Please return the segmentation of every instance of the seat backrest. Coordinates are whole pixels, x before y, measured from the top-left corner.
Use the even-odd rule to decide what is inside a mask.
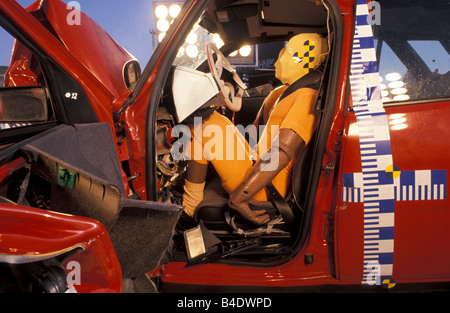
[[[317,131],[315,131],[308,145],[304,148],[302,152],[295,162],[292,171],[292,177],[290,190],[288,196],[287,196],[289,204],[296,207],[297,210],[303,211],[306,195],[309,178],[311,173],[310,169],[311,167],[307,165],[312,163],[314,153],[315,140],[317,136]]]
[[[306,183],[309,178],[309,167],[304,166],[312,163],[313,148],[317,131],[315,130],[308,144],[302,151],[296,160],[292,169],[291,168],[292,174],[291,187],[287,194],[286,199],[292,210],[297,211],[302,209],[306,195]],[[319,94],[317,101],[320,101],[320,95],[322,87],[322,81],[324,70],[322,66],[309,74],[301,78],[288,87],[281,95],[278,101],[282,100],[300,88],[310,88],[318,90]],[[318,112],[318,103],[315,103],[314,110]],[[298,212],[293,212],[296,217]],[[262,118],[258,122],[263,123]],[[318,119],[315,124],[318,125]],[[263,108],[262,110],[259,112],[263,112]],[[319,115],[317,118],[320,119]]]

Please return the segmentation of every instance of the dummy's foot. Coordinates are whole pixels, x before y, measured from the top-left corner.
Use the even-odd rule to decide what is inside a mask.
[[[197,223],[194,218],[190,216],[184,211],[181,214],[177,224],[178,228],[182,230],[188,230],[193,228],[197,226]]]
[[[229,207],[241,214],[244,218],[253,223],[257,225],[262,225],[267,223],[271,220],[268,214],[267,215],[265,210],[252,210],[249,205],[251,202],[254,206],[255,204],[253,199],[249,202],[243,202],[236,205],[229,200],[228,203]]]

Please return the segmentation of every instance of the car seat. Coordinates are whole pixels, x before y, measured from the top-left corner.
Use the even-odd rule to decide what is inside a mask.
[[[216,236],[223,239],[234,238],[237,236],[258,236],[267,241],[289,241],[296,237],[303,214],[303,205],[305,200],[306,190],[306,185],[309,179],[309,167],[306,165],[310,164],[314,149],[316,134],[316,130],[310,141],[294,164],[292,175],[291,185],[285,200],[276,200],[272,199],[269,203],[264,202],[262,206],[255,209],[264,209],[272,217],[271,222],[263,226],[257,226],[247,221],[234,211],[229,209],[227,204],[228,196],[227,192],[222,188],[220,179],[211,166],[209,177],[214,177],[206,183],[204,194],[204,199],[198,206],[194,217],[197,223],[201,222]],[[303,77],[288,88],[281,97],[285,97],[297,89],[306,87],[320,89],[323,75],[323,69],[321,68]],[[290,221],[289,226],[280,216],[277,206],[284,205],[293,214],[293,221]]]

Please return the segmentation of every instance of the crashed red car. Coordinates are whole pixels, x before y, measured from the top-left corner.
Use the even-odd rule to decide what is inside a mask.
[[[6,292],[259,291],[345,291],[448,290],[450,279],[450,205],[447,191],[450,129],[445,118],[449,116],[449,32],[447,20],[450,8],[447,1],[377,1],[367,5],[366,1],[336,0],[219,1],[189,0],[166,32],[159,34],[160,43],[145,68],[91,19],[80,11],[81,24],[70,25],[65,18],[72,9],[59,0],[37,1],[25,10],[13,0],[0,2],[0,26],[16,39],[0,93],[1,113],[0,147],[0,291]],[[204,196],[195,214],[196,227],[188,228],[179,220],[183,210],[182,199],[186,160],[174,158],[180,114],[174,106],[174,72],[181,67],[210,74],[206,45],[213,41],[233,65],[248,90],[242,97],[242,108],[235,113],[223,106],[218,111],[243,128],[253,123],[268,92],[280,85],[273,68],[279,52],[293,35],[316,32],[328,39],[329,47],[315,109],[321,118],[301,162],[294,169],[288,205],[296,221],[286,229],[258,228],[246,222],[230,223],[232,213],[227,206],[228,195],[221,187],[213,167],[208,172]],[[251,53],[239,56],[234,52],[246,45]]]

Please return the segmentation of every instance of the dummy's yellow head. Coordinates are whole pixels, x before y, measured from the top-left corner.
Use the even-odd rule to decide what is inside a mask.
[[[275,76],[284,84],[290,85],[300,78],[314,70],[317,66],[321,64],[325,58],[328,48],[327,40],[319,34],[313,33],[306,33],[297,35],[290,39],[286,47],[281,50],[279,57],[275,65],[276,72]]]

